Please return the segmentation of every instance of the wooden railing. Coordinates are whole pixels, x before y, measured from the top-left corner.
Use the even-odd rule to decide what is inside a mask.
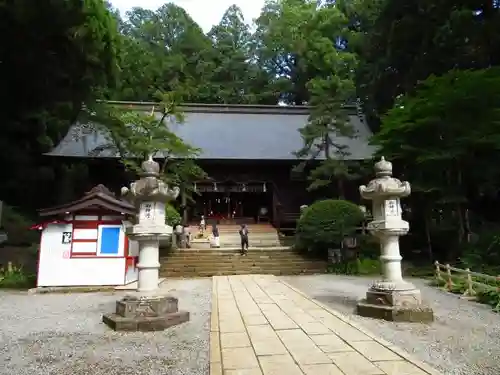
[[[493,276],[481,273],[471,271],[469,268],[463,269],[451,266],[450,264],[442,264],[437,261],[434,262],[435,270],[435,275],[438,285],[444,283],[444,288],[448,291],[457,293],[457,284],[461,283],[463,287],[462,297],[473,299],[475,299],[478,289],[495,291],[500,292],[500,276]],[[493,308],[498,311],[500,308],[500,301]]]

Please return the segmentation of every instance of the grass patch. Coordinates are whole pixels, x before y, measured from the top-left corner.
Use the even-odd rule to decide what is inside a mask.
[[[380,261],[378,259],[360,258],[359,258],[345,262],[341,262],[330,265],[327,268],[327,272],[342,275],[368,276],[369,275],[380,275],[381,271]]]

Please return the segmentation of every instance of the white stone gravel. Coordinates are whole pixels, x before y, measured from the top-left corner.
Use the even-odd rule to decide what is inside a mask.
[[[163,290],[170,290],[170,294],[179,298],[179,308],[191,312],[191,321],[162,332],[142,333],[118,333],[111,330],[101,322],[102,313],[113,311],[115,301],[125,293],[46,294],[30,295],[25,293],[0,291],[0,374],[11,375],[153,375],[209,375],[209,358],[208,347],[210,323],[211,293],[211,279],[166,280],[163,284]]]
[[[361,317],[353,314],[357,299],[363,298],[372,279],[331,275],[314,275],[312,276],[289,276],[281,278],[314,298],[347,315],[370,331],[412,354],[417,358],[433,366],[446,375],[500,375],[500,315],[492,311],[490,307],[461,299],[456,296],[428,286],[426,281],[415,279],[411,280],[421,289],[424,299],[434,308],[435,322],[430,325],[403,323],[394,323]]]

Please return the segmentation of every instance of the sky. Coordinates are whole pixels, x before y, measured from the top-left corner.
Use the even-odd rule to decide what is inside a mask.
[[[251,23],[253,19],[258,17],[264,4],[264,0],[169,0],[111,0],[112,5],[120,11],[123,17],[126,11],[139,6],[143,8],[155,10],[166,3],[171,2],[185,9],[190,15],[202,28],[205,32],[209,31],[211,27],[219,22],[225,10],[230,6],[234,4],[240,7],[247,23]]]

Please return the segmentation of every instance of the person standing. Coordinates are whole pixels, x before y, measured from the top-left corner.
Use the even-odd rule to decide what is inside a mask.
[[[183,240],[185,248],[190,248],[191,246],[191,231],[190,226],[186,223],[185,222],[183,229]]]
[[[206,223],[204,215],[202,215],[201,218],[199,228],[202,235],[203,236],[204,236],[206,228]]]
[[[213,238],[212,245],[213,247],[218,248],[220,247],[220,243],[219,230],[216,223],[215,222],[212,226],[212,234]]]
[[[178,248],[182,248],[183,244],[182,241],[183,231],[183,227],[180,223],[175,226],[175,246]]]
[[[247,254],[249,245],[248,234],[249,233],[246,224],[242,224],[240,229],[239,231],[241,242],[241,253],[242,255],[246,255]]]

